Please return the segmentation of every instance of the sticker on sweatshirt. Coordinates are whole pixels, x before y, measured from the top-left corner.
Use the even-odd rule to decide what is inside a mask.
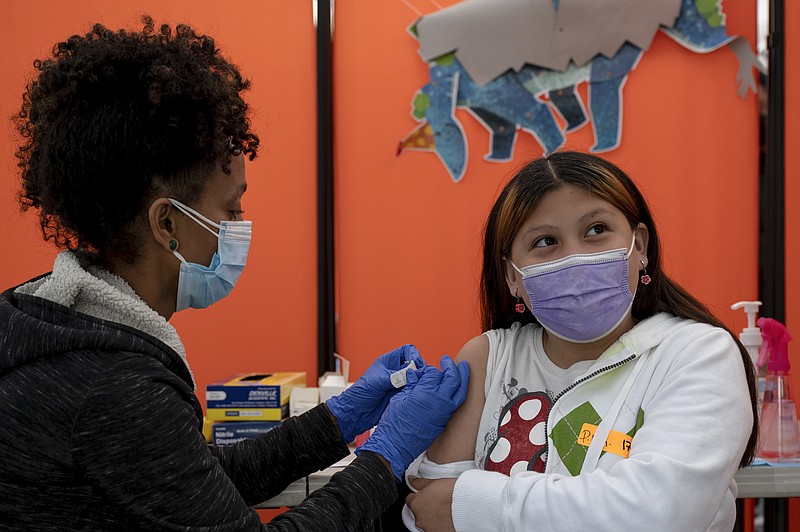
[[[596,428],[601,423],[602,419],[589,402],[585,402],[560,419],[555,425],[550,434],[559,457],[569,472],[574,476],[578,475],[583,465],[591,438],[584,430],[592,426]],[[633,437],[644,422],[644,413],[640,407],[634,427],[626,434],[613,430],[607,443],[615,444],[621,449],[625,446],[625,455],[618,453],[613,453],[626,458],[633,443]],[[610,449],[604,447],[601,457]],[[614,434],[619,435],[617,439],[611,438]]]
[[[625,458],[629,458],[632,437],[617,431],[611,430],[606,439],[602,452],[609,452]],[[578,443],[583,446],[588,448],[593,440],[598,426],[588,423],[584,423],[580,431],[578,438]]]

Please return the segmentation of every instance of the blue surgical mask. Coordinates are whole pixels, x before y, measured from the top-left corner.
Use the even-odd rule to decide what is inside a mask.
[[[631,310],[634,294],[629,290],[628,271],[628,258],[633,250],[635,239],[635,234],[629,249],[624,248],[588,254],[576,254],[552,261],[528,266],[521,269],[510,263],[522,276],[525,289],[529,296],[532,313],[548,332],[562,339],[576,343],[590,343],[605,337],[617,328]]]
[[[245,265],[251,239],[252,221],[221,221],[218,225],[201,214],[171,197],[170,202],[183,213],[217,237],[218,247],[209,266],[189,262],[177,251],[172,252],[181,262],[179,274],[176,312],[189,308],[203,309],[227,296],[233,289]],[[211,227],[218,229],[217,233]]]

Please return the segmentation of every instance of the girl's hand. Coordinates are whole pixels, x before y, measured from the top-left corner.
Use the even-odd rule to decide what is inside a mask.
[[[425,531],[432,531],[455,532],[451,511],[453,493],[456,479],[428,479],[414,478],[409,480],[412,487],[419,492],[409,494],[406,499],[406,503],[413,513],[416,520],[417,527]]]

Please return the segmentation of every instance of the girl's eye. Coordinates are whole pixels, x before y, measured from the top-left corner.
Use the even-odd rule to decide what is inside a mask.
[[[596,224],[589,228],[587,232],[587,236],[593,236],[598,235],[604,232],[605,232],[606,228],[604,225],[600,224]]]
[[[554,245],[557,243],[554,237],[542,237],[537,240],[533,243],[533,247],[545,247]]]
[[[245,211],[241,210],[230,210],[231,217],[231,221],[241,221],[242,219],[242,215],[243,215]]]

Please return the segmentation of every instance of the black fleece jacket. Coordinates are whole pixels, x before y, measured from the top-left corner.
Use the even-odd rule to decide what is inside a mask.
[[[398,496],[393,477],[377,456],[366,452],[298,506],[264,526],[251,506],[278,494],[292,481],[324,468],[346,455],[348,451],[324,404],[257,438],[228,447],[208,448],[201,434],[202,412],[188,370],[176,352],[157,339],[127,326],[88,316],[42,298],[13,293],[12,288],[0,295],[0,530],[126,530],[225,531],[294,530],[313,531],[360,530],[368,527]]]

